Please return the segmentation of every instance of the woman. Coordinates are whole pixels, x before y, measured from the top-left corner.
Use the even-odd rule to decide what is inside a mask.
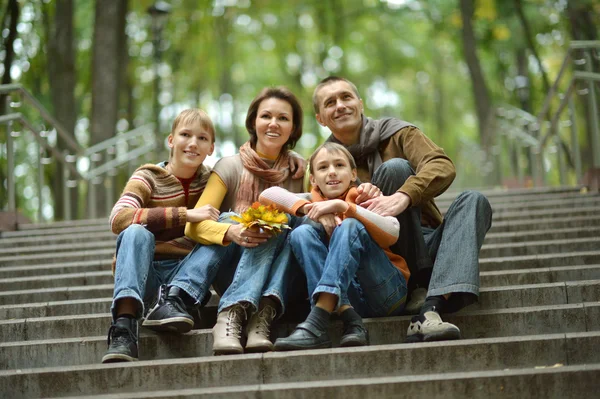
[[[249,106],[245,125],[251,137],[240,149],[239,154],[221,159],[215,166],[204,191],[196,207],[211,205],[223,212],[217,222],[208,220],[198,223],[187,223],[185,232],[188,237],[204,244],[218,244],[204,247],[209,269],[220,268],[219,276],[213,285],[222,294],[218,309],[217,322],[213,329],[213,351],[215,355],[244,353],[241,341],[243,327],[250,313],[247,330],[248,338],[245,346],[246,352],[264,352],[274,349],[270,337],[270,329],[272,321],[283,314],[290,276],[291,250],[286,240],[287,232],[271,237],[265,232],[246,229],[240,224],[234,224],[229,218],[232,214],[226,211],[243,212],[256,201],[263,190],[276,185],[295,193],[303,192],[303,180],[292,178],[289,163],[291,150],[302,135],[303,111],[298,100],[286,87],[264,88]],[[290,221],[290,225],[295,224],[295,218]]]

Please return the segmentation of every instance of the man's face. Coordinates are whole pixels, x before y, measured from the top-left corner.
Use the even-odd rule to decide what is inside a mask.
[[[346,134],[354,134],[361,129],[362,123],[363,103],[354,92],[349,84],[344,81],[336,81],[328,85],[322,87],[317,93],[319,108],[319,112],[316,116],[317,120],[321,125],[329,128],[338,139]]]

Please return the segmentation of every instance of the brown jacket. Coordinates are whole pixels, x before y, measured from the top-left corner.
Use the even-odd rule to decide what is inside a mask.
[[[454,180],[456,173],[453,163],[443,150],[434,143],[419,128],[408,126],[401,129],[388,139],[381,142],[379,148],[379,152],[383,162],[396,158],[401,158],[406,160],[410,163],[416,174],[408,178],[398,191],[407,194],[411,199],[411,206],[420,206],[422,213],[422,225],[436,227],[441,224],[443,218],[433,199],[444,192]],[[371,182],[371,177],[366,164],[358,166],[358,175],[362,182]]]

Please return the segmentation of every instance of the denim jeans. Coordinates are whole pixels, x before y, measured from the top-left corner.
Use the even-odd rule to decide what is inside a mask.
[[[405,258],[411,271],[411,280],[415,279],[417,285],[428,286],[428,296],[452,294],[446,311],[453,312],[477,301],[479,293],[479,252],[487,232],[491,226],[492,216],[492,209],[486,197],[476,191],[465,191],[454,200],[447,212],[441,225],[434,229],[421,226],[421,215],[419,207],[411,207],[398,216],[401,228],[400,236],[396,245],[392,246],[392,250]],[[386,196],[396,192],[410,176],[416,174],[407,160],[396,158],[383,163],[374,173],[372,183],[378,186]]]
[[[289,230],[285,230],[276,236],[269,238],[267,242],[253,248],[246,248],[233,243],[224,248],[232,247],[228,250],[216,248],[216,251],[220,251],[224,259],[220,260],[224,265],[219,272],[213,284],[217,292],[222,295],[219,303],[218,312],[238,303],[247,302],[257,311],[261,297],[270,296],[277,298],[281,306],[280,317],[284,312],[290,288],[290,283],[294,278],[295,268],[288,238]],[[228,218],[233,214],[228,212],[220,215],[219,222],[234,223]],[[300,222],[300,218],[290,216],[288,224],[292,227]]]
[[[342,305],[352,305],[361,317],[374,317],[391,316],[401,314],[406,303],[407,285],[404,276],[390,261],[384,251],[371,237],[362,223],[356,219],[348,218],[343,221],[341,225],[335,228],[328,245],[324,229],[311,224],[303,224],[292,231],[290,240],[293,252],[306,276],[312,307],[316,303],[319,293],[329,293],[338,296],[338,307]]]
[[[138,303],[138,319],[144,314],[144,307],[153,300],[161,284],[178,287],[183,290],[199,304],[205,304],[210,298],[210,292],[209,288],[216,275],[219,264],[210,264],[210,267],[203,267],[201,260],[206,256],[202,252],[203,246],[199,244],[183,259],[174,259],[154,261],[155,239],[153,234],[140,224],[133,224],[120,233],[117,239],[116,262],[114,290],[111,313],[116,320],[116,301],[123,298],[134,298]]]

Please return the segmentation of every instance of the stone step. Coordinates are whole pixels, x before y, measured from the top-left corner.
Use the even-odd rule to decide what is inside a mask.
[[[486,196],[490,201],[495,202],[521,201],[533,198],[560,197],[570,197],[582,195],[586,195],[587,190],[584,190],[580,187],[555,187],[551,188],[536,188],[516,189],[504,190],[506,189],[494,190],[483,189],[481,190],[473,190],[479,192]],[[463,190],[452,190],[444,193],[436,198],[436,202],[451,201],[455,199]]]
[[[540,284],[567,281],[593,280],[600,279],[600,265],[584,265],[582,266],[567,266],[549,267],[534,269],[502,270],[498,271],[488,271],[480,272],[480,281],[481,287],[494,287],[514,285]]]
[[[293,382],[244,385],[228,387],[177,389],[147,392],[132,392],[93,396],[85,396],[89,399],[191,398],[236,399],[241,397],[249,399],[294,399],[298,398],[325,399],[335,398],[356,399],[371,398],[421,397],[432,398],[464,397],[468,391],[468,397],[486,399],[495,397],[534,398],[550,398],[561,392],[562,397],[586,398],[597,389],[597,381],[600,377],[600,364],[588,364],[568,366],[557,363],[551,366],[497,370],[414,375],[406,376],[402,375],[370,378],[364,376],[345,379],[303,382]]]
[[[52,275],[93,272],[111,270],[111,259],[100,259],[102,260],[82,261],[66,262],[54,264],[42,264],[22,266],[8,266],[0,267],[0,278],[8,278],[27,277],[45,275]]]
[[[67,227],[56,227],[52,224],[49,224],[49,228],[37,230],[28,230],[6,231],[0,233],[0,238],[31,237],[56,236],[79,234],[110,231],[110,228],[107,223],[103,226],[99,225]]]
[[[255,384],[259,381],[266,384],[362,378],[366,376],[370,378],[397,376],[416,376],[425,372],[429,374],[460,372],[475,372],[521,368],[547,367],[555,365],[579,365],[600,363],[600,357],[596,349],[600,343],[599,332],[587,333],[537,335],[416,344],[399,344],[280,353],[143,361],[125,364],[109,365],[97,364],[51,368],[10,370],[0,372],[0,391],[7,392],[14,398],[101,394],[164,390],[166,384],[175,384],[177,389],[193,388],[228,387]]]
[[[76,251],[56,252],[51,254],[45,253],[39,254],[12,256],[4,256],[0,257],[0,268],[7,266],[27,265],[43,263],[61,263],[79,261],[104,260],[109,264],[110,264],[115,251],[112,247],[107,249],[101,249],[82,251]]]
[[[578,208],[556,209],[548,209],[528,211],[517,211],[503,212],[498,214],[494,213],[493,216],[493,223],[507,221],[523,221],[528,220],[535,224],[540,219],[565,217],[596,216],[600,213],[600,207],[576,207]]]
[[[111,242],[116,243],[116,235],[105,229],[105,231],[98,231],[76,234],[66,234],[46,236],[25,237],[5,238],[0,240],[0,248],[5,249],[20,247],[30,247],[54,245],[65,244],[80,244],[84,242]]]
[[[101,285],[106,284],[112,284],[114,280],[111,270],[102,271],[54,275],[10,278],[0,279],[0,292],[6,291],[27,290],[47,288],[71,287]]]
[[[94,219],[85,219],[66,221],[61,221],[49,223],[27,223],[19,225],[19,230],[25,231],[26,230],[43,230],[60,228],[65,227],[78,227],[101,226],[109,226],[109,218],[96,218]]]
[[[500,214],[504,212],[524,211],[564,208],[574,208],[584,206],[600,206],[600,196],[595,194],[593,195],[587,194],[575,197],[557,198],[550,198],[530,199],[520,202],[500,203],[490,202],[491,205],[495,214]],[[443,213],[446,212],[451,203],[445,202],[441,204],[435,202]]]
[[[587,313],[598,315],[600,304],[589,303],[588,309],[584,309],[581,304],[539,307],[530,307],[484,312],[464,312],[446,316],[447,321],[458,323],[464,339],[505,337],[524,335],[593,331],[586,327]],[[110,324],[109,318],[98,315],[97,320],[102,326],[99,336],[82,335],[69,338],[46,338],[18,341],[8,341],[0,343],[0,350],[5,356],[0,357],[0,369],[31,368],[91,364],[97,363],[106,350],[106,333]],[[140,360],[171,359],[212,355],[212,329],[197,329],[185,334],[158,334],[141,328]],[[370,334],[371,346],[403,343],[411,317],[404,316],[391,318],[364,319]],[[338,321],[331,324],[329,331],[334,347],[338,347],[343,325]],[[274,327],[273,337],[287,336],[297,323],[280,323]],[[572,320],[577,320],[574,325],[566,323],[551,325],[563,317]],[[502,317],[507,324],[499,326]],[[92,327],[95,322],[90,322],[87,327]],[[83,319],[79,318],[80,323],[87,323]],[[83,333],[89,330],[79,330]]]
[[[490,271],[511,270],[556,267],[567,265],[589,265],[600,264],[600,251],[586,251],[582,252],[562,253],[518,256],[491,258],[479,259],[480,271]]]
[[[52,254],[59,252],[59,253],[72,252],[84,252],[98,250],[112,250],[114,253],[116,246],[116,240],[110,239],[111,240],[95,241],[82,241],[76,245],[71,244],[73,243],[58,244],[42,245],[22,247],[4,248],[0,249],[0,259],[6,259],[9,257],[17,257],[33,255],[41,255],[52,256]]]
[[[532,241],[517,243],[491,244],[483,245],[480,254],[480,259],[495,258],[505,256],[517,256],[543,254],[564,253],[600,250],[600,237],[599,236],[588,238],[564,239],[539,241]]]
[[[93,336],[99,336],[105,334],[110,324],[111,317],[106,308],[105,313],[47,317],[23,319],[0,320],[0,342],[8,342]],[[539,300],[528,302],[524,300],[530,295],[524,291],[516,293],[515,298],[506,300],[503,304],[512,307],[476,310],[469,309],[482,309],[486,304],[470,307],[455,314],[447,316],[448,321],[471,314],[481,314],[478,318],[489,315],[494,315],[500,312],[524,309],[519,306],[527,306],[532,309],[549,309],[564,313],[563,307],[568,307],[570,313],[576,308],[581,306],[580,302],[585,302],[580,298],[588,298],[593,301],[598,299],[598,285],[589,285],[577,286],[571,285],[566,288],[549,287],[548,291],[553,290],[557,293],[557,298],[549,300],[550,304],[546,305],[536,306]],[[205,308],[202,327],[208,328],[215,324],[216,306]],[[303,320],[307,314],[298,312],[286,314],[286,319],[298,322]],[[494,321],[493,328],[500,328],[505,334],[510,335],[511,328],[518,330],[518,326],[511,325],[499,326]],[[500,292],[497,297],[507,297],[507,292]],[[400,320],[409,320],[411,316],[401,316]],[[573,297],[567,297],[566,293],[574,292]],[[553,328],[561,328],[559,323]],[[582,312],[579,317],[585,318]],[[482,326],[483,329],[489,326]]]
[[[537,219],[533,224],[531,220],[515,221],[493,221],[489,234],[500,233],[525,232],[541,230],[551,230],[567,228],[597,227],[600,222],[600,216],[589,216],[563,217]]]
[[[82,299],[108,297],[112,297],[114,284],[110,284],[83,286],[49,288],[29,290],[7,291],[0,292],[0,305],[8,305],[26,303],[34,303],[56,301],[75,300]]]
[[[594,227],[579,227],[545,230],[537,230],[518,232],[494,233],[487,234],[483,245],[489,244],[520,243],[535,241],[552,240],[566,239],[585,238],[600,237],[600,227],[592,226]]]

